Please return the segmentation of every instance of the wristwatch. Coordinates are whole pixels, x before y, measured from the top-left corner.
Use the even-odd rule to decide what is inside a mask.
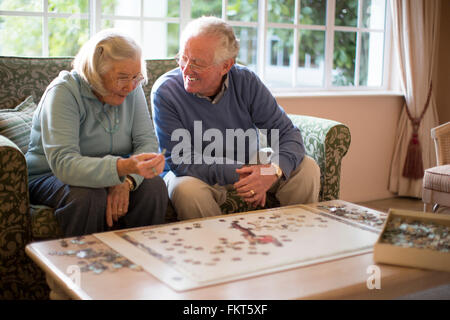
[[[134,191],[136,187],[136,185],[135,181],[131,176],[127,175],[125,178],[125,180],[129,185],[129,191]]]
[[[275,175],[276,175],[278,179],[282,177],[283,173],[280,167],[275,163],[271,163],[271,167],[275,170]]]

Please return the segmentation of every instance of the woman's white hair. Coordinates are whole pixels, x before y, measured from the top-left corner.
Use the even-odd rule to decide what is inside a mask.
[[[96,34],[83,45],[74,59],[73,64],[74,69],[84,80],[88,82],[92,89],[99,94],[103,96],[110,94],[104,87],[103,82],[102,75],[109,71],[115,62],[127,59],[141,60],[141,72],[146,83],[147,79],[146,63],[142,56],[142,51],[140,46],[129,36],[115,29],[105,29]]]
[[[184,48],[185,44],[191,37],[203,35],[214,36],[219,38],[219,45],[215,53],[215,62],[217,63],[229,59],[233,59],[235,60],[239,52],[239,42],[236,37],[232,27],[222,19],[212,16],[204,16],[190,22],[182,32],[181,39],[182,48]]]

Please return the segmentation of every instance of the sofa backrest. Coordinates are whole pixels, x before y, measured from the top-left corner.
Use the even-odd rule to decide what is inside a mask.
[[[0,109],[12,109],[31,94],[37,104],[48,85],[62,70],[72,70],[72,65],[73,57],[8,57],[4,56],[0,58]],[[151,112],[150,101],[150,92],[153,85],[157,78],[166,72],[178,66],[174,59],[150,59],[146,60],[148,77],[148,82],[144,89],[149,109]]]
[[[66,57],[64,58],[35,58],[13,57],[0,57],[0,109],[7,109],[13,108],[31,94],[37,104],[43,93],[50,82],[58,75],[61,70],[70,70],[73,58]]]
[[[144,87],[144,91],[148,106],[150,114],[152,114],[150,99],[150,93],[154,83],[159,77],[168,71],[178,67],[177,62],[173,59],[147,59],[146,62],[148,81]]]

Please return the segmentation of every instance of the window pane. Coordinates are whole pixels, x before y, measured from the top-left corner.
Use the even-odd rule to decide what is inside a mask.
[[[227,19],[235,21],[256,22],[257,21],[258,13],[258,0],[229,0],[227,8]]]
[[[179,49],[180,28],[180,27],[178,23],[168,23],[167,26],[168,30],[168,34],[167,41],[168,41],[167,46],[167,57],[173,57],[178,53]]]
[[[89,11],[89,0],[49,0],[48,3],[48,10],[49,12],[72,13],[88,13]]]
[[[313,25],[326,25],[326,18],[327,0],[301,0],[300,19],[300,24]]]
[[[41,11],[43,10],[42,5],[43,1],[39,1],[19,0],[4,0],[0,1],[0,10],[13,11]]]
[[[325,31],[300,30],[299,57],[299,67],[297,71],[297,86],[322,86],[324,77],[324,68],[325,46]]]
[[[42,56],[42,18],[38,17],[26,17],[2,16],[0,26],[0,54],[8,56],[16,55],[19,56]]]
[[[268,33],[267,44],[269,53],[267,58],[265,70],[266,80],[267,84],[272,87],[286,87],[291,85],[291,76],[292,72],[291,67],[291,62],[293,46],[293,30],[277,29],[269,28]]]
[[[364,86],[382,86],[383,70],[383,56],[384,44],[383,33],[379,32],[374,32],[368,33],[366,32],[361,34],[361,47],[360,66],[359,85]]]
[[[180,0],[144,0],[144,16],[147,17],[179,17],[180,7]]]
[[[140,40],[141,38],[140,23],[139,21],[123,20],[114,20],[102,19],[102,29],[111,28],[117,28],[123,32],[131,36],[134,40],[140,44],[141,44]]]
[[[201,0],[192,0],[191,5],[191,17],[193,18],[197,18],[203,16],[203,15],[208,16],[215,16],[220,18],[222,14],[222,1],[220,0],[211,0],[207,1]]]
[[[335,19],[335,26],[343,26],[356,27],[357,25],[358,4],[358,0],[336,0]]]
[[[257,29],[250,27],[234,27],[234,29],[236,36],[240,41],[240,47],[239,54],[237,58],[237,62],[245,65],[252,70],[256,72],[257,52]]]
[[[82,45],[89,39],[89,25],[88,20],[57,18],[50,18],[48,22],[49,32],[49,56],[74,56]]]
[[[282,23],[294,23],[295,4],[295,0],[268,0],[268,18],[269,22]]]
[[[144,57],[147,59],[155,58],[159,58],[174,57],[177,53],[179,49],[179,24],[174,23],[156,22],[144,22],[144,30],[149,31],[144,33],[143,46]]]
[[[102,14],[109,14],[123,16],[140,16],[140,6],[141,0],[102,0]]]
[[[335,32],[334,43],[334,53],[333,62],[332,81],[333,85],[340,86],[347,86],[354,85],[355,62],[356,34],[355,32]]]
[[[385,19],[385,12],[386,0],[362,0],[363,5],[363,27],[367,28],[380,29],[384,29]]]
[[[116,0],[102,0],[101,5],[101,9],[103,14],[114,14],[114,10],[116,2]]]

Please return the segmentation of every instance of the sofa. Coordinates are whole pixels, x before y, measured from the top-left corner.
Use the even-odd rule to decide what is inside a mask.
[[[31,118],[35,107],[48,84],[63,70],[71,70],[72,57],[44,58],[0,57],[0,299],[48,299],[49,289],[45,281],[45,274],[25,255],[25,247],[29,242],[61,238],[62,233],[54,216],[52,208],[30,204],[28,190],[27,168],[24,156],[28,147]],[[351,138],[349,128],[341,123],[331,120],[307,116],[289,115],[293,122],[301,130],[307,153],[319,164],[321,175],[320,201],[339,199],[341,161],[349,149]],[[149,80],[144,89],[151,112],[149,96],[153,84],[160,75],[177,66],[173,59],[146,60]],[[223,213],[243,212],[249,209],[246,205],[235,193],[229,192],[226,202],[221,207]],[[170,205],[166,222],[176,221],[176,215]],[[268,206],[273,207],[278,205],[276,199],[268,199]]]

